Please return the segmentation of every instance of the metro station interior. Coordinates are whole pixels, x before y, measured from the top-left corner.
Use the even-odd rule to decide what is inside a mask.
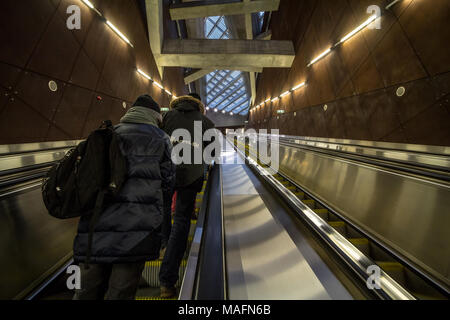
[[[49,215],[41,194],[43,179],[54,165],[107,119],[116,125],[140,94],[148,94],[159,104],[163,115],[170,111],[172,101],[195,91],[206,107],[205,114],[219,131],[220,152],[207,167],[202,191],[197,195],[186,251],[180,266],[176,300],[449,300],[450,283],[450,0],[1,0],[0,7],[0,203],[0,300],[71,300],[75,292],[67,287],[70,266],[77,265],[72,251],[79,219],[57,219]],[[146,261],[135,300],[161,300],[159,277],[162,259]]]

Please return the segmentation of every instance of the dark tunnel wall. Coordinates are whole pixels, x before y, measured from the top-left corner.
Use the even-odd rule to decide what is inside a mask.
[[[403,0],[399,2],[381,17],[381,30],[366,29],[339,47],[326,57],[307,69],[307,64],[315,57],[370,17],[366,12],[368,6],[375,4],[383,8],[392,1],[372,0],[282,0],[279,11],[273,13],[270,26],[274,40],[293,40],[296,51],[296,58],[291,69],[265,69],[258,81],[256,105],[271,97],[275,97],[307,79],[308,85],[279,100],[251,112],[250,125],[256,128],[279,128],[282,134],[438,145],[450,145],[450,106],[449,102],[450,84],[450,0]],[[398,97],[395,92],[399,86],[403,86],[407,89],[404,97]],[[277,109],[284,109],[287,113],[278,117]],[[326,103],[328,111],[323,111]]]
[[[130,47],[120,38],[90,9],[81,0],[2,0],[0,4],[0,32],[2,43],[0,54],[0,144],[7,144],[42,141],[68,140],[84,137],[93,129],[99,126],[102,120],[109,119],[117,122],[124,113],[123,102],[128,109],[137,96],[144,93],[150,93],[161,106],[168,106],[170,98],[166,93],[138,74],[135,68],[140,68],[170,91],[177,95],[185,94],[187,90],[183,82],[183,70],[179,68],[166,68],[162,83],[151,52],[147,34],[147,26],[137,0],[91,0],[97,9],[121,31],[129,38],[134,47]],[[81,30],[69,30],[66,26],[66,21],[69,16],[66,12],[68,5],[77,4],[81,10]],[[55,80],[59,87],[56,92],[50,91],[48,85],[49,80]],[[166,32],[176,32],[176,28],[166,26]]]

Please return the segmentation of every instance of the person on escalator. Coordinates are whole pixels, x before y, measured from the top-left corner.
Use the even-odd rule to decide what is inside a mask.
[[[203,185],[205,164],[202,156],[202,164],[196,164],[192,162],[189,164],[183,163],[176,166],[176,178],[175,189],[177,194],[174,221],[163,260],[159,275],[161,288],[161,298],[167,298],[174,297],[176,293],[175,285],[178,280],[178,274],[180,265],[184,254],[186,250],[190,227],[191,217],[194,210],[196,196],[201,190]],[[170,106],[171,110],[164,116],[163,121],[162,128],[170,137],[178,129],[185,129],[190,133],[190,137],[194,138],[194,131],[201,124],[202,135],[208,130],[214,128],[214,123],[205,116],[205,108],[199,95],[194,93],[173,100]],[[202,148],[202,155],[207,143],[205,143],[201,146],[197,146],[191,141],[189,141],[192,156],[197,148]],[[180,142],[176,140],[175,144]]]
[[[108,200],[95,226],[88,264],[86,264],[90,218],[86,216],[81,217],[76,238],[74,242],[74,259],[81,267],[81,289],[75,291],[74,300],[95,300],[99,299],[124,300],[134,299],[146,261],[155,260],[159,257],[161,241],[161,229],[164,205],[170,204],[170,197],[175,181],[175,166],[171,160],[172,146],[169,136],[159,127],[162,122],[159,105],[148,95],[142,94],[114,128],[119,138],[119,145],[127,163],[126,179],[117,196]]]

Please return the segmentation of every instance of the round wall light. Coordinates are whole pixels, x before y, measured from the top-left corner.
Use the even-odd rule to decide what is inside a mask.
[[[56,92],[58,90],[58,86],[56,82],[52,80],[50,81],[49,81],[48,85],[49,89],[53,92]]]
[[[396,94],[398,97],[402,97],[405,93],[406,91],[405,87],[401,86],[397,89]]]

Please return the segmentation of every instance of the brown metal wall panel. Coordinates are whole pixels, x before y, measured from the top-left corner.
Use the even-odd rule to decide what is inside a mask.
[[[100,72],[102,71],[107,55],[111,50],[112,43],[116,36],[116,35],[112,33],[107,25],[100,20],[101,19],[96,18],[93,22],[89,32],[85,40],[84,47],[83,47],[86,53]]]
[[[74,66],[69,82],[87,88],[95,88],[97,84],[100,74],[97,68],[89,57],[84,50],[81,50],[74,65]]]
[[[355,28],[368,18],[367,7],[375,4],[383,8],[387,3],[383,0],[312,1],[306,0],[286,0],[281,2],[279,11],[273,13],[270,27],[274,40],[293,40],[296,50],[296,57],[290,69],[265,69],[258,79],[256,104],[279,95],[300,82],[307,81],[307,86],[282,99],[281,103],[262,105],[259,111],[252,111],[250,117],[251,126],[265,127],[280,124],[287,127],[282,129],[302,135],[399,142],[441,144],[449,140],[450,130],[438,125],[436,132],[428,129],[426,124],[414,127],[411,123],[428,111],[427,121],[431,121],[432,116],[440,116],[435,123],[449,122],[445,112],[449,111],[447,104],[442,102],[442,108],[433,107],[437,100],[446,96],[450,90],[450,58],[448,42],[450,17],[450,2],[443,0],[433,2],[404,0],[398,3],[388,11],[384,11],[380,19],[381,29],[365,29],[335,49],[326,57],[309,68],[305,66],[315,57]],[[285,109],[288,113],[297,112],[296,127],[289,127],[294,120],[284,122],[276,121],[276,108]],[[400,98],[395,95],[398,86],[406,87],[406,94]],[[323,111],[323,104],[328,104],[328,111]]]
[[[337,101],[338,108],[343,114],[345,129],[348,139],[372,140],[373,139],[368,127],[364,114],[360,106],[360,96],[354,96],[352,97],[343,99]]]
[[[65,132],[69,134],[69,137],[81,137],[82,135],[83,124],[85,120],[91,104],[95,97],[92,91],[75,86],[67,85],[65,89],[61,102],[54,118],[54,122],[59,128],[63,128]]]
[[[19,67],[24,67],[31,55],[42,34],[46,29],[48,22],[55,12],[56,8],[50,1],[33,0],[25,1],[20,1],[2,0],[0,4],[1,23],[0,34],[2,41],[2,48],[0,51],[0,60],[6,62],[13,64]]]
[[[70,140],[71,138],[72,137],[61,130],[54,126],[51,126],[45,139],[47,141],[61,141]]]
[[[314,127],[315,132],[316,132],[315,136],[320,137],[329,137],[328,128],[326,124],[324,113],[325,113],[322,106],[316,106],[314,107],[309,108],[310,110],[311,120]]]
[[[373,59],[369,55],[366,60],[361,64],[355,72],[352,77],[352,84],[354,84],[354,91],[358,94],[360,94],[379,89],[384,87],[383,80]]]
[[[56,92],[52,92],[49,88],[49,81],[53,79],[27,71],[22,76],[14,90],[21,99],[50,121],[52,118],[58,106],[64,91],[65,83],[58,81],[54,81],[58,84],[58,89]]]
[[[404,95],[401,97],[396,96],[397,87],[392,87],[387,90],[388,94],[392,96],[397,106],[398,113],[401,123],[404,123],[413,118],[435,103],[439,98],[438,90],[434,86],[431,79],[422,79],[405,84],[404,87],[406,90]]]
[[[334,93],[334,97],[338,98],[352,94],[355,90],[351,77],[350,73],[348,71],[346,65],[342,61],[338,52],[335,52],[335,54],[331,54],[324,63],[328,70],[328,74]],[[342,90],[345,89],[345,91]]]
[[[350,76],[352,77],[360,67],[370,56],[370,52],[368,49],[363,37],[357,36],[352,38],[341,46],[335,50],[334,54],[338,54],[340,57],[342,62]],[[341,20],[336,29],[335,33],[334,38],[339,39],[343,36],[349,32],[356,26],[357,20],[353,18],[353,16],[348,13],[346,13]]]
[[[9,99],[10,98],[5,95],[8,93],[4,88],[0,87],[0,115],[1,115],[3,110],[6,105],[6,104]]]
[[[6,144],[23,143],[31,141],[45,141],[49,126],[49,122],[40,114],[20,100],[15,97],[13,102],[9,100],[0,115],[0,144]]]
[[[404,124],[405,133],[409,140],[414,141],[414,143],[423,144],[442,145],[446,146],[450,145],[450,131],[449,127],[450,119],[449,104],[448,100],[443,99],[443,100],[428,108],[423,112]]]
[[[413,1],[404,11],[400,17],[399,21],[406,35],[409,39],[417,54],[427,70],[431,75],[447,71],[450,63],[450,47],[448,44],[450,37],[450,1],[446,0],[433,0],[432,4],[425,1]]]
[[[54,15],[48,27],[38,45],[29,63],[28,68],[34,71],[65,81],[69,79],[76,57],[77,57],[80,46],[76,39],[66,25],[66,21],[62,19],[59,15]]]
[[[401,126],[400,128],[398,128],[384,137],[379,140],[387,142],[406,143],[409,143],[404,130]]]
[[[360,105],[367,123],[373,139],[379,140],[400,126],[400,122],[398,117],[395,103],[392,98],[383,90],[379,90],[370,93],[361,95],[360,98]]]
[[[399,24],[396,22],[392,28],[380,42],[373,51],[373,56],[386,86],[388,86],[421,78],[427,76],[426,73],[401,29]]]
[[[435,76],[432,78],[433,82],[433,84],[436,88],[438,97],[441,98],[449,94],[450,94],[450,72],[448,72],[443,74]]]
[[[334,100],[335,96],[333,88],[330,80],[328,76],[328,71],[325,63],[317,63],[319,64],[312,65],[311,68],[308,79],[308,87],[306,93],[308,96],[310,104],[317,105],[326,102]],[[329,55],[323,59],[325,61],[331,57]]]
[[[0,86],[2,86],[6,89],[12,88],[15,86],[21,72],[21,69],[17,68],[13,66],[2,63],[0,63]]]
[[[87,119],[84,126],[83,131],[83,136],[87,136],[91,132],[96,129],[101,125],[103,120],[110,119],[113,114],[112,107],[113,109],[113,99],[107,96],[102,96],[102,100],[94,99],[90,105],[90,109],[87,115]]]
[[[30,142],[60,139],[77,139],[85,137],[104,120],[110,119],[117,123],[124,113],[123,102],[129,108],[138,95],[146,93],[152,95],[157,102],[164,106],[169,106],[170,97],[137,73],[136,68],[140,68],[171,91],[179,95],[186,94],[182,68],[166,68],[164,81],[161,81],[150,48],[147,33],[147,26],[135,1],[123,0],[108,1],[104,0],[95,0],[95,5],[105,16],[109,20],[133,42],[134,48],[128,45],[112,31],[98,15],[90,9],[80,0],[31,0],[25,1],[5,0],[0,2],[1,35],[5,45],[0,53],[0,87],[1,91],[0,108],[3,124],[0,139],[3,143]],[[81,30],[69,30],[66,26],[66,21],[69,16],[66,12],[68,5],[79,5],[81,12]],[[48,86],[48,80],[56,80],[59,91],[51,92]],[[16,100],[13,110],[6,94],[12,94]],[[101,97],[102,101],[96,100],[97,96]],[[20,114],[25,120],[20,119]]]
[[[343,117],[343,113],[338,109],[339,105],[335,102],[327,103],[327,109],[324,113],[325,120],[328,134],[330,138],[346,138],[347,136],[345,130],[345,126],[342,125],[345,120]]]

